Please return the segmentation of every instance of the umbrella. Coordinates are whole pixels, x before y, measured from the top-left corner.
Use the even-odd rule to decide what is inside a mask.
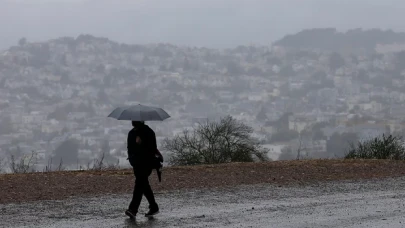
[[[162,121],[170,117],[168,113],[161,108],[160,108],[149,106],[138,104],[139,105],[129,106],[119,107],[113,110],[108,116],[114,118],[118,120],[122,120],[143,121]]]
[[[149,106],[138,104],[139,105],[119,107],[113,110],[108,116],[119,120],[146,121],[162,121],[170,117],[168,113],[161,108]],[[161,177],[163,165],[163,157],[157,149],[156,154],[156,162],[158,163],[155,168],[158,176],[159,182],[161,182]]]

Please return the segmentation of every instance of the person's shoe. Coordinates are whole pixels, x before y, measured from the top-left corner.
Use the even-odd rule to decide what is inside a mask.
[[[159,213],[159,208],[152,208],[148,211],[149,212],[145,214],[145,217],[151,217]]]
[[[125,214],[131,218],[134,219],[136,218],[136,214],[138,213],[132,211],[128,209],[128,210],[125,211]]]

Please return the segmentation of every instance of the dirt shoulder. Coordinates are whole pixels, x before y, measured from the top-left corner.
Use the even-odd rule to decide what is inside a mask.
[[[182,189],[205,188],[211,188],[249,184],[269,183],[281,186],[290,185],[306,185],[326,181],[380,178],[405,176],[405,161],[371,160],[304,160],[300,161],[279,161],[259,163],[239,163],[185,167],[165,167],[162,176],[162,183],[157,181],[156,170],[151,176],[150,181],[155,192],[159,192]],[[51,200],[64,199],[74,196],[94,196],[108,194],[132,193],[134,184],[134,177],[131,169],[98,172],[90,171],[70,171],[45,173],[9,174],[0,175],[0,204],[15,203],[39,200]]]

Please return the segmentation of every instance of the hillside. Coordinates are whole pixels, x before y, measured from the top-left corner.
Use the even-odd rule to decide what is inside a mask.
[[[2,112],[0,120],[0,173],[10,168],[1,165],[3,161],[9,164],[11,154],[18,159],[34,151],[38,154],[37,170],[41,170],[52,159],[53,167],[57,166],[61,158],[66,169],[72,169],[89,164],[103,153],[108,154],[108,162],[126,165],[126,136],[131,127],[129,123],[106,117],[115,107],[140,103],[162,107],[170,114],[171,118],[162,122],[149,123],[156,133],[158,144],[165,138],[179,134],[199,121],[230,115],[252,127],[254,131],[253,136],[273,152],[268,156],[272,159],[295,159],[297,149],[301,146],[302,156],[314,158],[329,158],[342,157],[348,141],[354,142],[386,133],[397,133],[403,135],[405,128],[403,114],[405,110],[405,53],[395,48],[392,52],[361,54],[339,54],[315,49],[303,50],[266,46],[244,46],[223,50],[177,46],[170,44],[131,45],[89,35],[81,35],[77,37],[61,37],[39,43],[35,43],[22,39],[19,44],[0,54],[0,105]]]
[[[210,188],[265,183],[274,184],[278,186],[316,184],[323,181],[350,180],[393,177],[403,176],[405,172],[405,162],[401,161],[373,160],[299,160],[294,161],[283,161],[259,163],[237,163],[218,165],[210,165],[186,167],[165,167],[161,183],[157,182],[156,173],[152,173],[151,184],[156,193],[181,189]],[[15,174],[8,174],[0,175],[0,204],[40,200],[63,199],[75,196],[92,196],[112,194],[132,193],[134,181],[131,169],[99,172],[83,171],[74,171],[43,173]]]
[[[373,50],[377,44],[384,44],[405,43],[405,33],[398,33],[391,30],[384,31],[379,29],[364,30],[362,29],[353,29],[346,32],[339,32],[334,28],[320,28],[316,29],[307,29],[292,35],[287,35],[273,44],[286,47],[296,48],[317,49],[334,51],[338,51],[342,49],[358,49]]]

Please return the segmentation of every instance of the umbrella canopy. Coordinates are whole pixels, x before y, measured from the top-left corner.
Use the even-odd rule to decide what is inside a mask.
[[[118,120],[145,121],[162,121],[170,117],[166,111],[165,111],[161,108],[154,107],[137,104],[139,105],[129,106],[119,107],[113,110],[108,116],[114,118]]]

